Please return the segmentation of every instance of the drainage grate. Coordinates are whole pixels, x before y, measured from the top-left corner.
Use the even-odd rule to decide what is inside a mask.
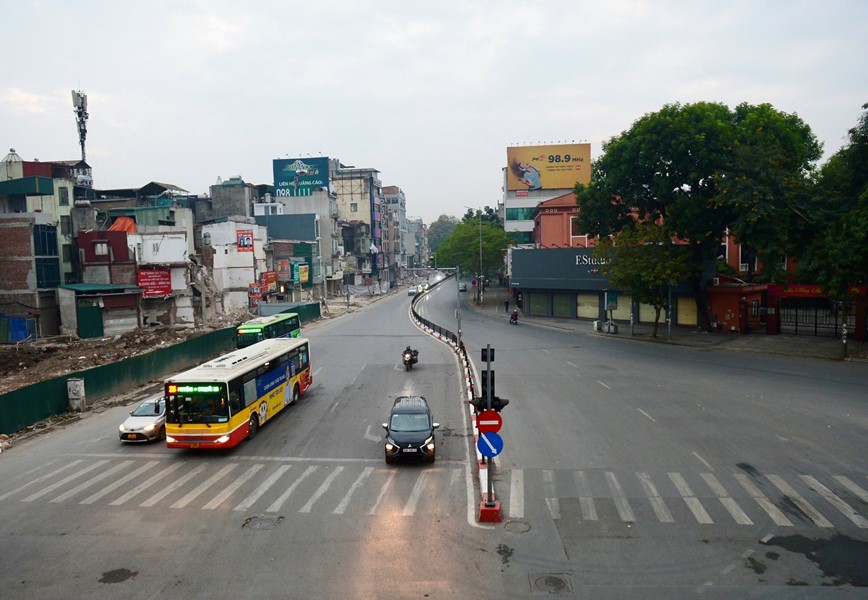
[[[259,530],[271,530],[285,518],[281,516],[270,516],[256,515],[246,519],[242,525],[242,528],[247,528]]]
[[[530,580],[531,590],[533,595],[562,595],[560,596],[572,595],[573,589],[570,576],[568,574],[557,573],[553,574],[540,574],[530,575]]]

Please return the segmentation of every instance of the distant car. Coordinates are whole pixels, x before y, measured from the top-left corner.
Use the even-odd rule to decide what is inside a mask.
[[[402,396],[395,399],[388,422],[381,424],[386,432],[384,447],[385,462],[390,464],[403,459],[420,460],[433,463],[436,458],[436,445],[434,431],[439,427],[439,423],[434,422],[430,409],[424,397],[420,396]]]
[[[467,286],[466,282],[460,282],[458,286],[459,293],[460,292],[466,292],[467,290]]]
[[[122,442],[148,442],[165,438],[166,410],[165,398],[161,395],[149,399],[143,402],[131,412],[129,417],[119,426],[119,437]]]
[[[420,291],[425,291],[429,289],[430,285],[428,281],[424,281],[419,284],[419,287]]]
[[[409,296],[413,296],[417,294],[418,290],[417,286],[413,285],[408,288],[408,294]]]

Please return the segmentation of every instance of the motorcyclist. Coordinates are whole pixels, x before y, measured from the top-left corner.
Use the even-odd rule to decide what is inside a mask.
[[[513,324],[517,324],[519,314],[517,309],[514,309],[512,313],[510,319],[510,323]]]
[[[402,356],[406,355],[409,353],[411,357],[411,362],[416,363],[418,359],[418,350],[412,349],[410,345],[407,345],[402,354]]]

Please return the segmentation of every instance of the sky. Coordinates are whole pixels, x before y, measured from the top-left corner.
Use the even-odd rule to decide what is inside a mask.
[[[799,115],[824,145],[823,161],[847,144],[847,131],[856,125],[868,98],[868,4],[865,0],[779,1],[697,1],[467,0],[463,2],[396,0],[332,0],[328,2],[196,0],[77,0],[30,0],[4,3],[0,28],[4,57],[0,64],[0,152],[13,147],[24,160],[74,160],[81,156],[70,91],[87,93],[89,118],[86,150],[96,189],[137,188],[151,181],[174,184],[194,194],[205,194],[218,179],[239,176],[251,184],[273,184],[272,159],[327,156],[352,167],[377,169],[383,186],[399,186],[407,197],[407,214],[429,224],[444,214],[460,218],[469,207],[496,206],[501,197],[507,146],[590,142],[592,159],[601,155],[604,142],[628,130],[636,120],[671,103],[720,102],[728,105],[769,103],[782,112]]]

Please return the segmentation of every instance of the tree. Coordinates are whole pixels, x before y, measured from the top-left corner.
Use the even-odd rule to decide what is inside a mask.
[[[746,235],[760,227],[747,213],[760,207],[771,213],[771,206],[796,204],[792,197],[784,193],[787,182],[809,171],[816,141],[798,117],[779,113],[767,105],[753,106],[742,104],[734,112],[723,104],[702,102],[688,105],[672,104],[637,120],[629,130],[603,144],[603,155],[594,163],[591,185],[577,185],[575,191],[580,208],[579,225],[590,234],[605,236],[619,232],[640,222],[662,225],[671,237],[682,240],[692,265],[689,281],[697,307],[700,328],[711,331],[703,267],[706,262],[713,262],[717,248],[730,227],[740,227]],[[772,165],[779,169],[771,173],[777,177],[774,194],[748,194],[748,189],[735,185],[744,178],[765,177]],[[769,232],[760,242],[768,247],[773,236]],[[765,169],[751,169],[755,164],[766,165]]]
[[[849,144],[830,158],[821,170],[814,192],[814,237],[799,257],[799,275],[802,280],[811,281],[822,286],[831,299],[843,303],[845,320],[849,313],[849,303],[858,297],[857,287],[868,285],[868,104],[865,104],[858,125],[849,131]]]
[[[737,241],[754,252],[763,265],[763,280],[778,281],[784,270],[784,258],[795,255],[803,245],[812,225],[807,207],[812,183],[813,165],[821,156],[821,146],[809,128],[799,117],[782,113],[765,104],[757,106],[742,104],[737,107],[733,115],[736,131],[735,145],[732,155],[733,164],[725,174],[717,202],[731,207],[736,217],[728,228]],[[748,261],[748,281],[754,281],[754,260]]]
[[[616,236],[603,238],[594,252],[594,256],[601,259],[602,265],[601,270],[612,286],[629,289],[632,296],[636,301],[653,306],[656,311],[652,337],[656,337],[662,308],[669,310],[670,286],[688,278],[695,267],[681,245],[673,244],[665,229],[652,223],[645,222],[637,224],[636,228],[625,228]]]
[[[438,264],[444,266],[458,266],[462,272],[480,274],[480,246],[481,248],[482,275],[487,275],[501,268],[510,241],[501,226],[483,220],[480,224],[479,218],[468,221],[463,221],[457,224],[451,236],[443,241],[438,248],[437,257]]]
[[[482,222],[492,224],[502,229],[503,228],[503,224],[495,208],[492,208],[486,205],[481,211],[479,210],[468,209],[462,218],[462,222],[476,222],[481,218]]]
[[[429,252],[435,252],[444,239],[448,238],[452,233],[458,221],[455,217],[443,214],[439,216],[437,220],[430,224],[428,228],[428,244]]]

